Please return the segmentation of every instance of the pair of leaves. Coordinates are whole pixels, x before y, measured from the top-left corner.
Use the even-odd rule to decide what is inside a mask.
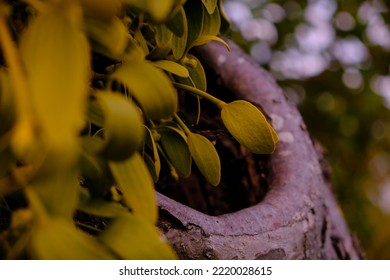
[[[190,177],[193,158],[199,170],[205,177],[208,182],[215,186],[219,184],[221,173],[220,162],[218,154],[213,144],[205,137],[199,134],[188,132],[186,136],[179,128],[175,126],[173,122],[167,122],[157,128],[158,134],[158,144],[156,144],[154,139],[150,136],[150,141],[154,144],[148,143],[149,148],[154,146],[154,153],[157,153],[158,158],[157,148],[156,145],[161,145],[160,153],[164,153],[166,159],[174,170],[180,177],[185,178]],[[148,164],[152,174],[155,174],[156,165],[151,162],[147,154],[145,154],[145,160]]]
[[[267,121],[263,114],[255,106],[248,102],[243,100],[237,100],[223,106],[221,112],[221,116],[224,124],[233,137],[250,151],[257,154],[270,154],[275,150],[275,146],[278,140],[278,136],[272,127]],[[221,173],[221,168],[218,154],[213,145],[208,139],[201,135],[193,133],[190,133],[187,137],[188,146],[191,154],[197,166],[208,182],[215,186],[219,184]]]
[[[181,8],[171,21],[166,24],[174,33],[172,45],[172,52],[175,59],[178,60],[182,59],[188,52],[191,48],[205,44],[211,41],[218,41],[229,47],[223,40],[216,36],[218,34],[221,27],[221,16],[219,12],[219,9],[216,5],[216,1],[211,1],[207,5],[208,8],[213,11],[210,15],[200,1],[187,1],[184,7]]]
[[[191,170],[191,157],[186,140],[185,134],[171,122],[164,122],[164,123],[151,131],[147,128],[147,134],[150,137],[146,137],[145,145],[151,152],[144,151],[144,159],[150,171],[155,182],[157,183],[161,167],[160,154],[162,154],[171,170],[171,174],[175,179],[178,176],[185,178],[189,177]]]
[[[173,122],[168,122],[165,124],[161,125],[158,129],[160,137],[160,142],[168,159],[178,173],[180,177],[185,178],[189,177],[191,172],[192,159],[193,159],[199,170],[210,184],[217,186],[220,181],[221,173],[220,160],[217,152],[213,144],[205,137],[199,134],[191,132],[186,128],[184,133],[179,126],[176,127]],[[185,126],[184,122],[181,126]]]

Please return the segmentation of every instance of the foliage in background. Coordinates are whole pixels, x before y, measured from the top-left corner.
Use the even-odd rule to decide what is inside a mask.
[[[10,214],[10,223],[0,236],[0,248],[5,258],[72,259],[163,259],[176,257],[173,251],[154,227],[158,216],[154,185],[158,181],[162,166],[168,166],[174,178],[190,176],[192,160],[208,181],[215,186],[219,184],[221,171],[219,157],[212,143],[202,135],[195,133],[179,115],[178,94],[192,94],[194,103],[201,104],[201,99],[214,103],[221,111],[221,118],[229,132],[253,153],[272,153],[278,140],[276,134],[259,109],[247,102],[240,100],[227,103],[208,94],[205,73],[200,62],[191,52],[192,48],[214,40],[226,45],[217,35],[226,28],[227,24],[220,10],[220,1],[193,1],[169,0],[165,1],[111,0],[53,0],[49,1],[28,0],[23,1],[11,1],[9,6],[0,1],[0,46],[4,61],[0,69],[0,176],[1,212]],[[104,224],[101,228],[76,220],[77,228],[73,219],[76,212],[85,213]]]
[[[300,0],[278,1],[262,0],[258,1],[246,0],[241,1],[227,0],[224,5],[226,13],[235,24],[236,33],[231,34],[235,41],[240,41],[256,60],[270,70],[283,86],[290,101],[298,104],[311,134],[323,144],[327,151],[332,168],[332,180],[339,200],[351,229],[356,232],[369,258],[390,258],[390,152],[390,115],[389,111],[390,75],[389,71],[390,51],[389,5],[385,1],[377,0],[360,1],[354,0]]]

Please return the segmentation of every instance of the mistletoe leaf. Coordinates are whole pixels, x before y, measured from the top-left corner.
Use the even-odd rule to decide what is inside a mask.
[[[237,100],[223,106],[221,113],[222,120],[225,126],[235,139],[252,152],[258,154],[267,154],[271,153],[275,150],[275,146],[278,139],[276,133],[267,121],[265,117],[259,109],[249,102],[242,100]]]
[[[131,157],[125,161],[117,162],[110,162],[109,164],[111,171],[123,194],[125,204],[131,209],[133,214],[153,224],[157,221],[157,205],[153,181],[148,169],[141,155],[136,153]]]
[[[121,66],[112,74],[112,78],[117,80],[123,83],[138,102],[146,116],[152,119],[159,119],[171,117],[176,112],[178,105],[178,99],[177,94],[170,81],[163,71],[154,66],[152,63],[144,61],[130,61],[125,63]]]
[[[189,149],[192,157],[194,160],[198,168],[207,181],[214,186],[216,186],[220,183],[221,171],[220,160],[217,152],[213,144],[205,137],[199,134],[190,133],[187,140]]]
[[[110,223],[106,230],[99,235],[98,239],[118,255],[121,259],[132,260],[130,259],[142,260],[151,259],[155,260],[176,259],[177,256],[169,245],[161,236],[156,228],[152,225],[130,214],[126,214],[116,218]]]
[[[99,91],[95,96],[104,114],[104,138],[101,147],[98,147],[97,153],[107,159],[120,161],[126,159],[136,151],[142,144],[144,136],[143,122],[138,108],[132,102],[122,95],[108,91]]]

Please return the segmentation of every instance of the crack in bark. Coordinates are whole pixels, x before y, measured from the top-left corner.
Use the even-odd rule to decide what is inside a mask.
[[[328,212],[327,209],[326,205],[322,204],[324,211],[325,214],[322,220],[321,233],[321,247],[322,249],[325,248],[326,237],[328,228],[327,213]]]

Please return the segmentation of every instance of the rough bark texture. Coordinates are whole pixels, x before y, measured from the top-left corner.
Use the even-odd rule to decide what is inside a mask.
[[[199,53],[210,68],[214,70],[224,87],[230,89],[237,98],[248,100],[257,105],[269,116],[280,137],[275,153],[270,157],[270,186],[265,198],[259,203],[253,206],[233,213],[216,216],[209,216],[173,200],[159,193],[160,220],[159,225],[166,237],[172,243],[181,259],[358,259],[363,256],[347,227],[330,188],[326,171],[321,164],[321,157],[309,136],[300,114],[294,105],[286,100],[282,91],[271,76],[238,48],[234,43],[230,42],[232,49],[229,53],[222,44],[211,43],[200,49]]]

